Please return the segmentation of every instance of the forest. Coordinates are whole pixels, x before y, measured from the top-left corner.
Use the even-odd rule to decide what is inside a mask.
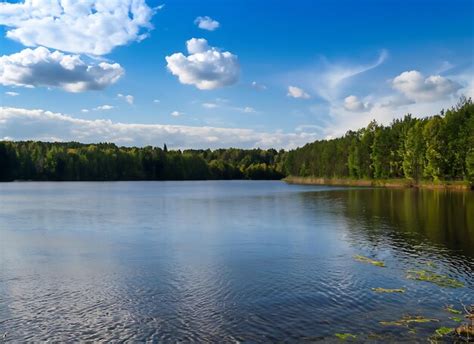
[[[469,181],[472,185],[474,181],[474,108],[472,100],[463,98],[456,106],[435,116],[415,119],[410,113],[401,119],[396,119],[388,126],[379,125],[374,120],[365,128],[355,131],[349,131],[342,137],[336,139],[315,141],[288,153],[285,159],[284,170],[286,174],[305,177],[345,178],[358,179],[409,179],[418,182],[422,180],[433,181]]]
[[[28,141],[0,141],[0,181],[20,180],[61,181],[149,180],[262,179],[280,179],[287,176],[364,179],[403,179],[437,181],[468,181],[474,185],[474,105],[471,99],[461,99],[455,107],[431,117],[416,118],[409,114],[401,119],[396,119],[388,126],[379,125],[373,120],[366,128],[348,132],[341,138],[317,141],[291,151],[252,149],[247,150],[234,148],[211,150],[168,150],[165,144],[163,148],[153,147],[119,147],[112,143],[84,144],[75,142],[55,143]]]

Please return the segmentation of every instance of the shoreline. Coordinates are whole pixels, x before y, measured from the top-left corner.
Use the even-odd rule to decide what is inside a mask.
[[[289,184],[314,185],[340,186],[361,187],[371,187],[394,188],[414,188],[433,189],[450,190],[469,191],[473,190],[473,187],[469,185],[469,183],[465,181],[448,181],[440,182],[422,181],[416,184],[413,180],[403,179],[389,179],[385,180],[373,179],[375,180],[367,179],[323,178],[313,177],[307,177],[289,176],[281,180]]]

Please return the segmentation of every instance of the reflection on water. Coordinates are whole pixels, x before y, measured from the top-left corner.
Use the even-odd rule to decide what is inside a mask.
[[[423,190],[351,189],[289,185],[277,182],[135,182],[131,183],[13,183],[0,185],[0,338],[5,334],[5,341],[129,340],[174,341],[329,341],[338,332],[355,333],[359,339],[376,338],[380,340],[424,340],[440,326],[455,326],[444,306],[448,304],[472,303],[474,286],[474,193]],[[406,279],[407,269],[430,269],[463,282],[466,287],[454,289]],[[437,318],[440,322],[417,325],[415,333],[406,328],[381,326],[380,320],[396,320],[407,314]],[[387,267],[381,268],[354,261],[356,253],[384,261]],[[404,294],[377,294],[370,289],[377,288],[406,288]]]

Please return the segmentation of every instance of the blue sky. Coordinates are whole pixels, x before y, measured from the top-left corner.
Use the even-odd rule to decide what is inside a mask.
[[[112,0],[56,1],[37,0],[0,2],[0,138],[93,142],[110,141],[125,145],[161,145],[165,142],[175,148],[259,147],[292,148],[314,140],[342,135],[348,130],[363,127],[373,118],[384,124],[409,112],[417,116],[431,115],[456,103],[461,95],[474,96],[474,6],[472,1],[380,1],[176,1]]]

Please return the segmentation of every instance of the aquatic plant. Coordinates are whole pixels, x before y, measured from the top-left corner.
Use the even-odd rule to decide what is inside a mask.
[[[438,274],[431,271],[425,270],[408,270],[407,273],[406,278],[420,281],[424,281],[433,283],[441,287],[445,287],[456,288],[464,287],[463,283],[457,280],[444,275]]]
[[[462,312],[454,308],[453,309],[453,305],[447,305],[445,308],[445,310],[453,314],[462,314]]]
[[[456,322],[462,322],[463,319],[460,317],[450,317],[449,319]]]
[[[404,293],[405,291],[405,289],[401,288],[392,289],[380,288],[372,288],[371,290],[375,292],[382,293]]]
[[[410,316],[408,315],[398,320],[392,321],[380,321],[380,324],[386,326],[404,326],[408,327],[411,323],[417,323],[439,322],[439,320],[438,319],[426,318],[422,316]]]
[[[375,266],[381,267],[385,267],[385,263],[381,261],[374,260],[370,258],[360,255],[355,255],[353,258],[357,261],[371,264]]]
[[[343,340],[352,339],[356,339],[357,337],[358,336],[348,333],[336,333],[335,336],[340,339]]]

